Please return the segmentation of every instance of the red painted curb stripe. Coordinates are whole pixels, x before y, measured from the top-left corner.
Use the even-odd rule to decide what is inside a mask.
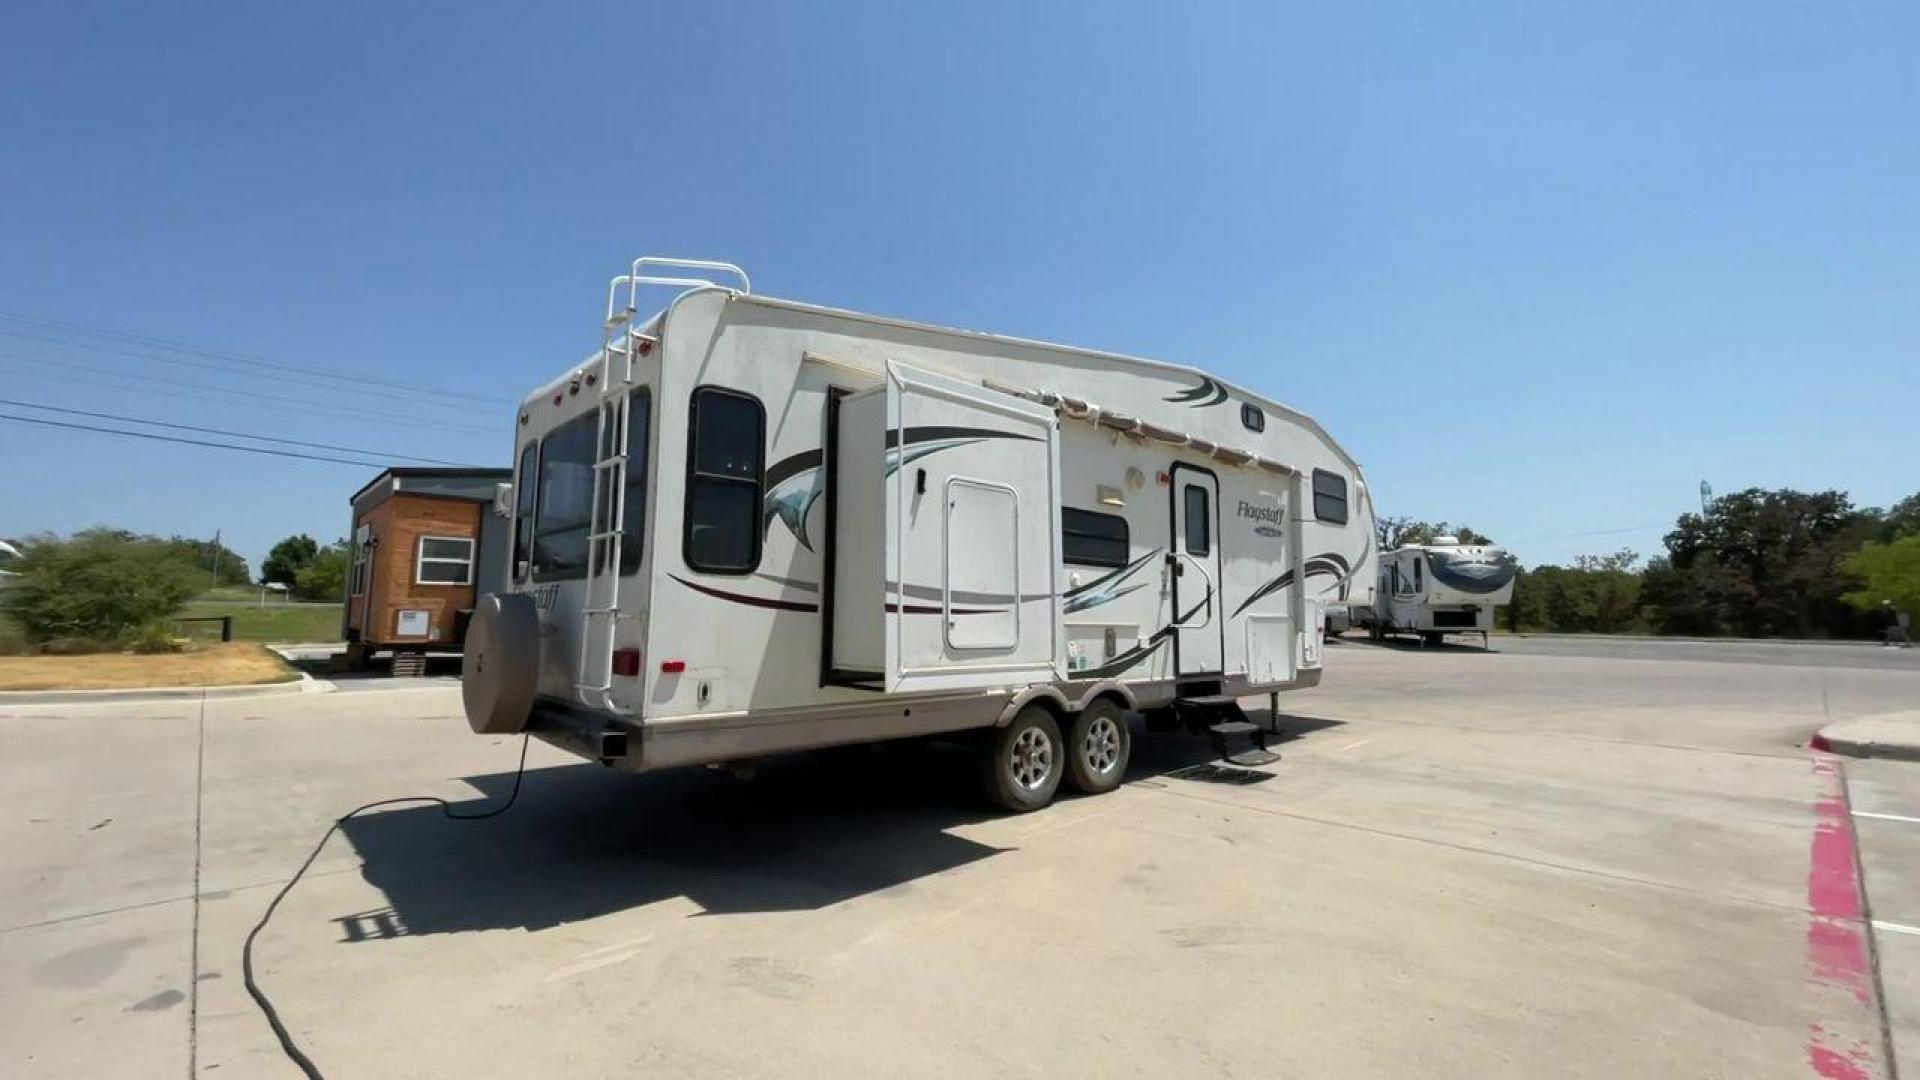
[[[1830,755],[1816,753],[1811,762],[1818,784],[1807,887],[1808,909],[1807,955],[1811,982],[1844,991],[1878,1017],[1856,857],[1855,839],[1844,779],[1838,760]],[[1839,1038],[1817,1024],[1812,1026],[1806,1054],[1815,1074],[1828,1080],[1869,1080],[1879,1072],[1872,1044],[1859,1040]]]

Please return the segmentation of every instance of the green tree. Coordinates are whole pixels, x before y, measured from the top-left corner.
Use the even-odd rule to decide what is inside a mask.
[[[247,560],[237,552],[223,544],[214,541],[175,536],[164,542],[174,547],[216,585],[245,585],[251,582]],[[135,534],[123,533],[129,538]]]
[[[297,534],[283,539],[272,548],[261,567],[261,582],[282,584],[291,588],[297,585],[299,571],[312,562],[318,552],[318,544],[312,537],[305,534]]]
[[[1845,593],[1845,600],[1859,609],[1870,612],[1886,601],[1911,614],[1920,613],[1920,532],[1885,543],[1867,545],[1846,560],[1845,568],[1862,582],[1862,588]]]
[[[205,584],[205,573],[174,543],[115,530],[97,529],[79,532],[66,540],[47,534],[29,540],[12,568],[19,576],[0,597],[0,604],[33,642],[75,638],[105,645],[127,640],[144,626],[174,613]]]
[[[320,549],[308,564],[298,571],[293,591],[302,599],[314,601],[338,601],[343,596],[348,560],[346,541],[341,540]]]
[[[1669,557],[1650,569],[1644,592],[1658,626],[1666,632],[1733,633],[1755,637],[1790,635],[1806,637],[1864,633],[1868,623],[1840,599],[1855,584],[1841,565],[1879,526],[1878,516],[1854,508],[1845,492],[1748,489],[1716,499],[1703,514],[1683,514],[1665,540]]]
[[[1465,525],[1454,527],[1445,521],[1433,523],[1405,517],[1377,517],[1375,523],[1377,544],[1380,550],[1389,551],[1405,546],[1431,543],[1435,537],[1452,535],[1465,545],[1481,545],[1494,543],[1490,538]]]

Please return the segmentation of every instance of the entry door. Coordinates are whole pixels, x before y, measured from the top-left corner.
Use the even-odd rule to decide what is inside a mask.
[[[1169,545],[1172,579],[1172,607],[1175,631],[1176,674],[1180,676],[1221,674],[1223,667],[1223,600],[1219,593],[1221,566],[1218,521],[1218,482],[1210,472],[1177,463],[1171,470],[1173,536]]]

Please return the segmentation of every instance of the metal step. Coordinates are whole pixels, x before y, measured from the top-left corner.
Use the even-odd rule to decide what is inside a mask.
[[[1238,698],[1230,695],[1198,695],[1194,696],[1181,696],[1176,699],[1182,703],[1213,708],[1224,708],[1228,706],[1238,707]]]

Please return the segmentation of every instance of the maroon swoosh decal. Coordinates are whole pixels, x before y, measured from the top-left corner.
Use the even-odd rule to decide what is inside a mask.
[[[759,597],[730,592],[706,586],[669,574],[674,580],[696,591],[718,598],[755,607],[782,610],[812,612],[818,612],[818,604],[801,601],[792,601]]]
[[[670,574],[673,580],[704,594],[749,606],[769,609],[808,612],[818,612],[818,604],[804,601],[793,601],[740,594],[710,587]],[[939,606],[909,604],[901,608],[889,602],[885,607],[888,612],[904,611],[909,614],[942,614],[945,610]],[[953,614],[964,615],[998,613],[1005,609],[965,609],[955,608]]]

